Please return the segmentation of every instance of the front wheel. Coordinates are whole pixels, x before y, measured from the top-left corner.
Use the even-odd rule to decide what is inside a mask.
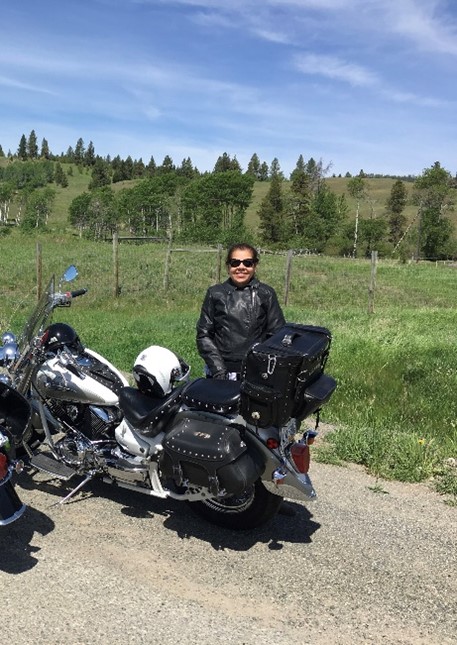
[[[212,523],[227,528],[237,530],[244,530],[256,528],[264,524],[275,516],[278,511],[282,501],[282,497],[273,494],[268,491],[260,479],[259,479],[240,495],[219,499],[210,499],[200,502],[189,502],[193,510],[202,517]]]

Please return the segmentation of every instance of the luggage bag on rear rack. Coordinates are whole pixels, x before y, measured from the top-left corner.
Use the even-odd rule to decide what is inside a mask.
[[[264,342],[254,345],[247,354],[243,362],[242,373],[240,409],[241,415],[249,422],[261,427],[282,426],[292,417],[302,420],[319,409],[331,396],[336,386],[335,379],[323,373],[331,345],[331,332],[323,327],[288,323]]]

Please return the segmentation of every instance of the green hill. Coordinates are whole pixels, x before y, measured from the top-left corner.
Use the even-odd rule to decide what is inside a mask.
[[[52,215],[49,221],[49,228],[55,231],[63,231],[68,229],[68,218],[69,206],[75,197],[87,190],[91,178],[89,169],[79,167],[73,164],[61,163],[68,176],[69,185],[65,188],[53,185],[56,192],[56,197]],[[396,179],[384,178],[366,178],[366,185],[368,198],[362,202],[360,214],[362,218],[380,217],[384,216],[386,203],[395,180]],[[269,182],[256,182],[254,189],[252,201],[246,212],[246,224],[256,231],[259,225],[258,212],[260,204],[269,189]],[[351,198],[347,190],[348,178],[344,177],[330,177],[325,180],[330,189],[339,195],[345,194],[349,209],[349,216],[355,212],[356,206],[355,200]],[[409,202],[405,210],[406,219],[410,221],[416,216],[417,208]],[[113,190],[117,191],[135,184],[138,180],[118,182],[112,185]],[[413,182],[404,182],[410,196],[413,188]],[[457,215],[453,213],[446,214],[457,225]],[[5,158],[0,158],[0,167],[5,166],[9,161]],[[13,205],[11,212],[11,217],[15,217],[17,206]],[[288,182],[284,182],[284,191],[288,190]]]
[[[366,178],[366,186],[369,199],[361,203],[360,214],[362,218],[378,217],[383,216],[385,212],[386,202],[390,195],[392,187],[396,180],[389,178]],[[252,228],[257,229],[258,225],[258,218],[257,214],[259,206],[269,187],[269,182],[256,182],[252,202],[246,213],[246,221]],[[355,213],[356,205],[355,201],[349,194],[347,188],[348,178],[338,177],[326,178],[326,183],[332,191],[338,195],[345,195],[349,208],[349,214]],[[416,214],[416,207],[409,203],[404,212],[409,222]],[[409,195],[411,195],[413,186],[412,182],[404,182]],[[284,185],[286,191],[288,185],[286,181]]]

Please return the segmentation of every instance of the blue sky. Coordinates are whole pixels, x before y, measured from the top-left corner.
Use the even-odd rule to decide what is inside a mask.
[[[0,143],[4,151],[16,151],[22,134],[35,130],[39,143],[46,138],[54,155],[65,151],[81,137],[86,145],[92,140],[97,155],[142,158],[146,164],[152,155],[158,165],[169,154],[177,166],[188,156],[199,170],[212,170],[218,157],[225,152],[236,157],[244,170],[254,152],[269,165],[276,156],[285,175],[292,171],[300,154],[322,161],[332,174],[367,172],[417,175],[437,161],[453,174],[457,172],[457,2],[451,0],[20,0],[2,3],[0,10]]]

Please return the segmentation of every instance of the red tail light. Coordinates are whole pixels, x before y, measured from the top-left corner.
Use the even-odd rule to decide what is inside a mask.
[[[7,475],[8,469],[7,465],[8,463],[7,458],[4,454],[0,453],[0,479],[2,479]]]
[[[290,457],[298,472],[305,474],[308,472],[310,464],[310,450],[308,445],[301,443],[294,443],[290,449]]]

